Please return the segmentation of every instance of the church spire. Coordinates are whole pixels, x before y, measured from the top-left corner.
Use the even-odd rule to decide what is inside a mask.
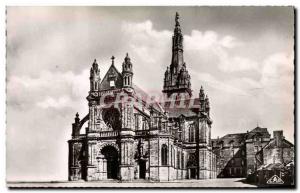
[[[164,85],[163,92],[168,94],[168,96],[172,95],[174,93],[187,93],[191,96],[192,92],[191,89],[190,76],[188,73],[183,57],[183,36],[181,30],[179,19],[180,19],[178,12],[176,12],[175,19],[175,24],[174,33],[172,37],[172,57],[170,67],[165,73]]]
[[[183,55],[183,37],[181,31],[179,20],[179,16],[178,12],[176,12],[175,19],[175,25],[174,34],[172,40],[172,55],[171,68],[171,72],[173,73],[177,73],[181,69],[183,62],[184,64]]]

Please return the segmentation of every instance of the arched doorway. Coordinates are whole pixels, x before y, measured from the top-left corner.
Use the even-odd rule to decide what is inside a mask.
[[[107,175],[107,179],[117,179],[119,171],[118,151],[112,146],[105,146],[101,151],[101,152],[104,156],[104,158],[106,161],[106,167]]]
[[[188,178],[191,179],[197,179],[197,164],[196,157],[195,153],[190,153],[189,156],[187,164],[188,174]]]

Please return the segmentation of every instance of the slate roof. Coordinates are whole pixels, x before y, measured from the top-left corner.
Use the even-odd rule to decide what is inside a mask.
[[[247,139],[251,139],[255,136],[257,136],[257,135],[261,137],[262,135],[262,137],[266,137],[266,138],[270,137],[270,135],[267,129],[268,128],[255,127],[257,128],[255,128],[249,132],[248,131]]]
[[[247,134],[248,133],[237,133],[235,134],[228,134],[218,139],[212,139],[212,140],[214,147],[216,146],[220,146],[223,141],[223,146],[230,146],[233,142],[233,146],[241,146],[245,140],[245,138]]]
[[[289,148],[294,146],[292,143],[285,139],[283,139],[282,142],[281,148]],[[265,149],[272,149],[276,146],[274,137],[264,148]]]
[[[133,82],[133,85],[132,85],[138,97],[139,96],[141,97],[147,101],[146,99],[151,99],[149,98],[152,97],[145,92],[145,91],[135,84]],[[152,105],[153,108],[158,111],[162,113],[164,113],[165,110],[164,109],[159,103],[160,102],[154,101],[154,103],[150,104],[147,105]],[[149,101],[151,100],[147,100]]]
[[[200,106],[200,102],[199,98],[192,98],[190,99],[179,100],[173,101],[165,101],[164,103],[160,103],[168,113],[169,117],[172,118],[176,118],[182,115],[186,117],[197,116],[198,110]]]

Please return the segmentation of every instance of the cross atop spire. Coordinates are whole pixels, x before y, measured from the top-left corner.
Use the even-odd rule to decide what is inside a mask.
[[[111,57],[112,63],[112,65],[114,65],[114,61],[115,57],[113,56]]]

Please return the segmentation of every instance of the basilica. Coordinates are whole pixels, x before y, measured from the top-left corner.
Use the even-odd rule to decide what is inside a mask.
[[[210,102],[202,86],[196,91],[191,90],[191,78],[188,71],[188,64],[184,62],[183,51],[183,37],[179,20],[179,14],[176,12],[174,33],[172,37],[172,51],[171,62],[165,71],[162,92],[162,99],[155,100],[134,82],[134,62],[127,53],[122,64],[115,64],[114,56],[110,67],[104,76],[100,77],[100,69],[95,59],[90,70],[90,90],[87,97],[89,112],[80,118],[78,112],[75,117],[75,121],[72,125],[72,138],[68,141],[69,151],[68,180],[73,181],[81,180],[90,181],[99,181],[112,179],[124,181],[132,181],[140,179],[152,181],[169,181],[187,179],[205,179],[216,178],[217,174],[216,161],[216,156],[213,152],[211,144],[211,131],[212,121],[210,117]],[[118,71],[118,67],[122,67],[122,71]]]

